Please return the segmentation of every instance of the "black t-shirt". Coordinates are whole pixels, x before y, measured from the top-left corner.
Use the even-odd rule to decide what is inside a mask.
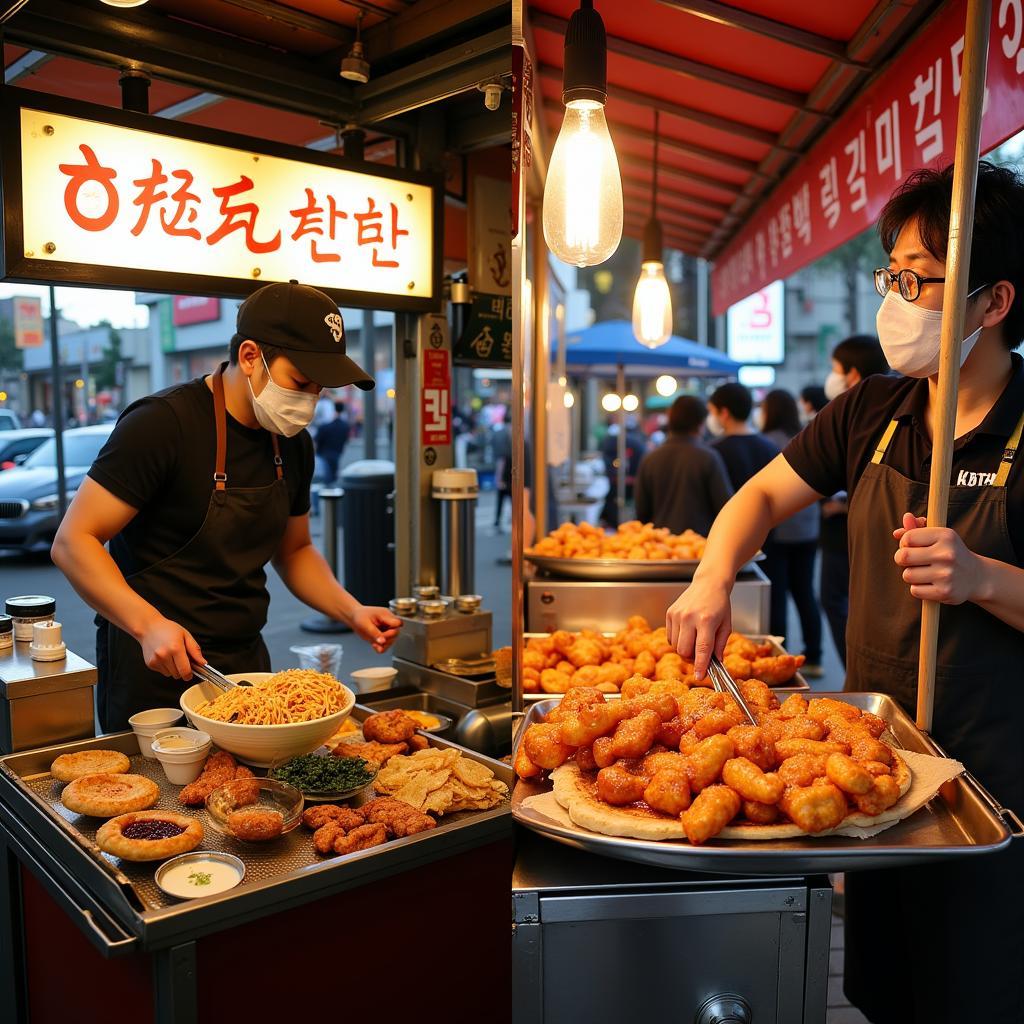
[[[213,394],[203,379],[196,379],[134,402],[123,413],[90,470],[88,476],[139,512],[123,531],[111,540],[110,552],[125,575],[139,571],[174,553],[196,534],[204,521],[214,483],[216,436]],[[227,487],[260,487],[272,484],[275,478],[271,435],[266,430],[244,427],[227,413]],[[278,439],[292,515],[304,515],[309,509],[314,460],[312,440],[305,430],[295,437]]]
[[[760,434],[731,434],[721,437],[712,442],[713,449],[718,452],[725,464],[734,490],[738,490],[753,476],[772,461],[781,449]]]
[[[884,463],[914,481],[928,483],[933,446],[925,428],[929,386],[926,379],[873,375],[828,404],[787,447],[784,454],[788,463],[810,487],[826,496],[845,489],[852,498],[860,478],[890,420],[900,421],[884,456]],[[992,483],[1006,444],[1024,410],[1024,360],[1014,352],[1012,378],[980,425],[955,441],[950,484],[982,490]],[[1015,464],[1007,481],[1008,530],[1019,561],[1024,559],[1024,472]],[[902,524],[885,524],[893,530]]]

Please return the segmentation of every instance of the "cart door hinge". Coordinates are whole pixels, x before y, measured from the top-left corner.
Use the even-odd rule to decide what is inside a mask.
[[[538,893],[534,892],[513,893],[513,917],[515,924],[536,924],[540,921]]]

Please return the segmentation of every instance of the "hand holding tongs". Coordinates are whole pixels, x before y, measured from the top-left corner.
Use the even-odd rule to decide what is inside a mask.
[[[240,685],[252,685],[247,682],[237,683],[229,679],[222,673],[208,663],[203,665],[192,664],[193,675],[204,681],[209,683],[221,691],[226,692]]]
[[[718,657],[712,654],[708,670],[708,674],[716,691],[728,693],[741,709],[750,724],[757,725],[757,720],[741,693],[738,686]]]

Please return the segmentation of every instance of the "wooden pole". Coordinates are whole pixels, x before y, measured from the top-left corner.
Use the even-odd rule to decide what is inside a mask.
[[[949,486],[955,430],[960,363],[971,252],[984,91],[987,68],[991,9],[991,0],[968,0],[962,75],[948,239],[936,408],[933,412],[933,446],[926,522],[931,527],[945,527],[947,520]],[[932,725],[940,604],[925,600],[922,609],[917,701],[917,727],[928,732]]]

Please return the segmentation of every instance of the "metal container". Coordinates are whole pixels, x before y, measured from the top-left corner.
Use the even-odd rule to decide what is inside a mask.
[[[416,614],[417,606],[417,599],[413,597],[401,597],[389,600],[389,608],[394,614],[404,616],[412,616]]]
[[[453,599],[453,606],[456,611],[462,614],[470,614],[479,611],[482,606],[483,599],[481,595],[475,594],[461,594]]]
[[[579,558],[544,556],[526,552],[523,559],[533,564],[546,576],[561,579],[571,579],[595,582],[618,582],[664,580],[691,581],[701,559],[633,560],[625,559]],[[763,561],[766,557],[763,552],[759,552],[752,560],[740,568],[744,571],[751,569],[755,562]]]
[[[629,616],[642,615],[654,624],[663,622],[668,608],[688,586],[688,582],[651,580],[647,582],[602,582],[541,578],[526,580],[526,627],[528,632],[552,632],[558,629],[577,631],[584,629],[613,632],[621,628]],[[762,570],[755,566],[739,574],[731,595],[733,629],[746,634],[766,634],[769,630],[770,584]]]
[[[1024,827],[1012,812],[1001,807],[969,773],[964,773],[941,791],[926,807],[867,840],[840,836],[806,837],[768,841],[717,840],[695,847],[683,840],[657,842],[602,835],[531,814],[522,806],[526,798],[549,789],[549,783],[519,780],[513,795],[512,812],[520,823],[557,841],[604,856],[680,870],[761,875],[800,874],[899,867],[961,856],[977,856],[1003,849],[1014,837],[1024,836]],[[942,756],[942,750],[916,727],[899,705],[886,694],[815,692],[815,696],[839,699],[884,719],[897,748]],[[523,731],[558,704],[554,701],[531,704],[515,743],[521,742]],[[781,700],[794,691],[776,690]]]
[[[620,862],[570,849],[559,849],[530,834],[520,835],[512,885],[514,921],[512,943],[514,1024],[560,1024],[564,1021],[661,1020],[697,1024],[826,1024],[831,903],[831,890],[827,877],[786,876],[768,881],[741,876],[716,879]],[[671,979],[668,983],[637,984],[635,979]]]
[[[16,642],[0,653],[0,752],[7,753],[93,736],[95,731],[93,693],[97,680],[96,668],[69,650],[61,661],[43,662],[32,659],[28,643]]]
[[[477,470],[469,468],[452,468],[434,471],[432,482],[432,496],[440,503],[441,513],[440,585],[443,593],[453,596],[473,593],[475,588],[475,516],[478,492]]]
[[[393,663],[398,672],[401,685],[412,687],[425,693],[429,693],[460,705],[466,710],[506,701],[508,697],[508,690],[499,685],[494,674],[483,677],[455,675],[421,663],[406,660],[396,656]]]
[[[442,615],[428,619],[421,616],[411,617],[402,616],[403,625],[393,647],[393,652],[396,657],[428,666],[451,658],[476,659],[492,650],[492,614],[487,611],[479,611],[469,615],[445,609]]]

